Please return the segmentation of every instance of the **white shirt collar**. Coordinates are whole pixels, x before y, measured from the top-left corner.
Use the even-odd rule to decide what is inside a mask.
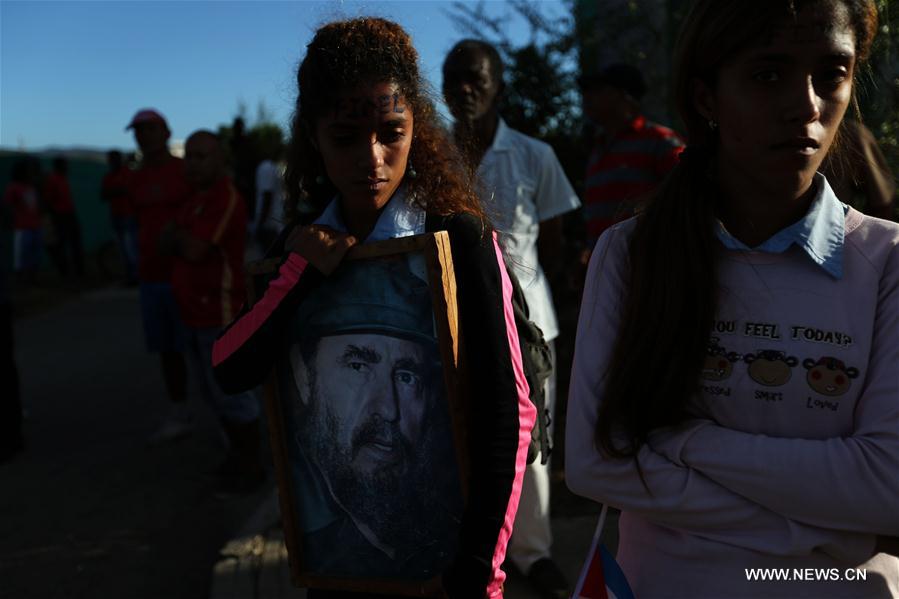
[[[502,118],[498,118],[498,122],[493,141],[487,152],[501,152],[511,149],[512,145],[509,128]]]

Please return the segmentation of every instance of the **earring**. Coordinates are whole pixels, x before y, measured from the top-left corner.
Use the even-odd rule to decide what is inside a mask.
[[[411,179],[415,179],[417,176],[417,172],[414,168],[414,167],[411,163],[407,163],[406,176]]]
[[[320,174],[315,177],[315,183],[318,185],[324,185],[325,181],[325,179],[323,175]]]
[[[718,123],[712,118],[711,117],[708,121],[708,126],[711,131],[716,131],[718,128]]]

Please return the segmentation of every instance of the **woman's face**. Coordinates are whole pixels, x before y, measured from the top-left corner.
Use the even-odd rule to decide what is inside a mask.
[[[807,2],[796,20],[786,19],[776,25],[770,36],[759,45],[746,49],[719,69],[717,84],[713,89],[701,84],[697,87],[696,102],[700,114],[718,123],[720,176],[742,183],[750,183],[761,190],[798,197],[810,188],[813,177],[831,145],[851,98],[855,59],[855,38],[846,7],[841,3],[823,3]]]
[[[332,108],[318,120],[315,130],[315,140],[324,162],[326,173],[339,192],[345,211],[378,211],[387,203],[403,179],[412,142],[413,128],[412,111],[395,85],[390,83],[378,83],[359,87],[339,95]]]

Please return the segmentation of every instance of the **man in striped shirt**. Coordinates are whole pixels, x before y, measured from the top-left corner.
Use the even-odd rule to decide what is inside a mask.
[[[586,173],[584,202],[587,231],[587,249],[591,251],[601,233],[611,225],[632,215],[637,200],[655,187],[675,164],[684,144],[673,130],[649,121],[642,115],[640,102],[647,89],[641,72],[633,66],[619,63],[609,66],[595,74],[580,77],[578,81],[582,92],[584,114],[598,129],[595,145],[588,162]]]

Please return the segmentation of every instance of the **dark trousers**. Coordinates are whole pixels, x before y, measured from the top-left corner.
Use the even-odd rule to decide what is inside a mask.
[[[135,218],[131,216],[112,216],[111,219],[118,243],[125,268],[128,281],[137,281],[137,224]]]
[[[75,213],[63,213],[53,215],[53,222],[57,239],[57,244],[48,248],[61,275],[66,276],[69,272],[70,258],[74,266],[75,273],[80,276],[84,274],[84,261],[80,226]]]
[[[13,345],[12,309],[10,302],[2,302],[0,306],[0,458],[12,453],[21,448],[23,443],[22,426],[22,409],[20,397],[19,378],[14,360]]]

